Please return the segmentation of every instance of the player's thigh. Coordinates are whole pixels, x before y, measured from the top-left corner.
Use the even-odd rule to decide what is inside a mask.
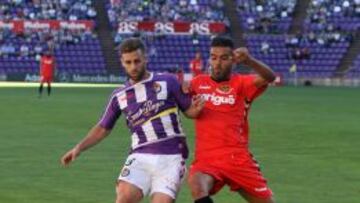
[[[165,193],[156,192],[152,194],[151,199],[151,203],[173,203],[176,201],[173,198],[168,195],[164,194]]]
[[[271,190],[267,185],[267,181],[260,170],[259,165],[255,159],[254,159],[250,153],[248,156],[242,154],[238,156],[242,158],[234,158],[235,162],[230,162],[224,166],[227,182],[230,187],[232,191],[239,191],[240,194],[243,194],[244,198],[248,198],[253,201],[249,202],[270,202],[267,200],[271,200],[273,194]]]
[[[141,189],[134,185],[130,183],[123,181],[119,180],[116,187],[116,203],[136,203],[140,202],[143,197],[143,195]]]
[[[127,159],[124,165],[118,178],[119,183],[124,182],[130,184],[135,187],[141,191],[142,196],[146,196],[148,194],[151,187],[151,173],[146,169],[151,167],[147,162],[142,154],[131,154]]]
[[[272,197],[261,198],[257,197],[252,194],[248,193],[247,191],[243,190],[239,189],[241,190],[238,190],[238,192],[243,198],[247,200],[247,202],[252,203],[275,203],[275,202]]]
[[[166,195],[174,199],[175,199],[179,191],[183,181],[184,176],[186,172],[186,168],[185,161],[181,155],[159,155],[157,164],[154,167],[154,173],[152,178],[151,191],[151,195],[157,193],[161,193]]]

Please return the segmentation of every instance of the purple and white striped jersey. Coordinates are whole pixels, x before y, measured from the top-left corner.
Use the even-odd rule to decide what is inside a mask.
[[[124,87],[116,89],[112,95],[104,113],[99,122],[99,125],[107,129],[112,129],[116,121],[123,112],[126,117],[127,124],[132,134],[132,144],[130,153],[134,152],[158,154],[182,154],[187,158],[188,151],[184,133],[182,128],[178,111],[179,109],[183,111],[187,110],[191,104],[191,99],[190,95],[182,93],[180,84],[174,76],[167,74],[157,74],[151,73],[149,78],[134,84],[126,83]]]

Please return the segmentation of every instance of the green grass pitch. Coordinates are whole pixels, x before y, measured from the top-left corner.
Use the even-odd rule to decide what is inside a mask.
[[[99,118],[113,88],[55,88],[51,97],[37,98],[37,91],[35,87],[29,88],[20,87],[16,88],[0,88],[0,203],[93,203],[114,202],[115,193],[114,188],[117,176],[127,154],[130,138],[123,119],[119,120],[116,127],[110,136],[97,146],[83,153],[75,163],[66,169],[59,164],[59,159],[63,153],[79,141]],[[271,88],[253,104],[250,116],[251,134],[251,149],[260,164],[278,203],[356,203],[360,201],[360,89],[342,88],[305,88],[283,87],[281,88]],[[244,202],[239,195],[230,192],[227,187],[214,197],[215,202],[234,203]],[[183,119],[184,127],[187,133],[189,145],[192,150],[194,133],[191,120]],[[177,203],[192,203],[188,187],[184,185],[178,198]]]

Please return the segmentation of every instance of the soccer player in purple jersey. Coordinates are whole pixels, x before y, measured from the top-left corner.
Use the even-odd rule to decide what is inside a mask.
[[[147,61],[144,43],[139,39],[131,38],[124,41],[120,46],[121,62],[128,76],[128,80],[124,87],[116,89],[112,94],[104,113],[100,120],[88,133],[86,137],[64,155],[61,159],[62,164],[66,166],[76,159],[83,151],[98,143],[110,133],[116,121],[123,112],[125,116],[131,133],[132,144],[130,153],[119,176],[116,188],[117,195],[115,203],[138,203],[147,195],[151,196],[151,203],[173,203],[179,190],[186,168],[185,161],[188,155],[188,150],[178,111],[181,110],[188,118],[195,118],[200,112],[205,102],[199,97],[191,99],[189,95],[182,93],[180,84],[174,76],[166,74],[156,74],[149,72],[146,68]]]

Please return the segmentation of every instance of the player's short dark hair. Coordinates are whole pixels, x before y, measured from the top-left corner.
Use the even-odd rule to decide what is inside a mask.
[[[211,42],[211,47],[228,47],[232,49],[234,48],[234,45],[233,40],[227,37],[223,36],[216,36],[218,37],[214,37]]]
[[[120,55],[124,53],[127,53],[135,51],[139,49],[144,53],[145,53],[146,49],[144,42],[141,39],[132,37],[125,40],[120,44],[120,48],[119,49]]]

